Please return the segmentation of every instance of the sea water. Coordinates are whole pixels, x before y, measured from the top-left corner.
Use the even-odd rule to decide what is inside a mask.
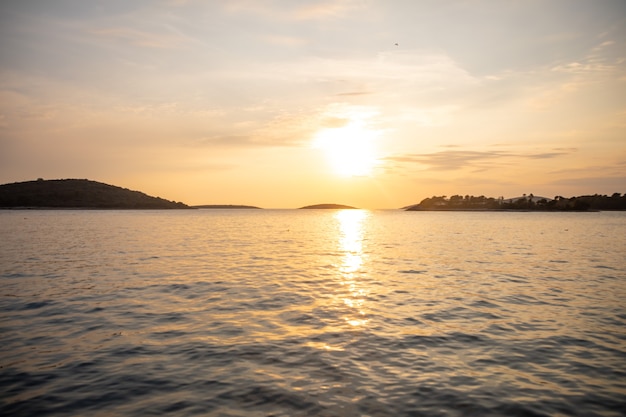
[[[0,210],[0,416],[109,416],[128,415],[235,416],[626,416],[626,213],[442,212],[288,210],[72,211]]]

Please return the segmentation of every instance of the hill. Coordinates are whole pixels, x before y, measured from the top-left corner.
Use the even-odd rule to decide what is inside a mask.
[[[85,179],[74,179],[44,180],[38,180],[0,185],[0,207],[5,208],[78,208],[101,209],[189,209],[190,207],[182,203],[170,201],[157,197],[153,197],[140,192]]]
[[[312,205],[299,208],[302,209],[358,209],[355,207],[345,205],[335,204],[315,204],[317,205]]]
[[[534,211],[578,211],[601,210],[626,210],[626,194],[615,193],[610,196],[606,195],[587,195],[568,198],[557,196],[553,199],[545,197],[538,197],[531,194],[508,199],[479,196],[468,196],[454,195],[448,198],[444,196],[434,196],[423,200],[418,204],[403,208],[409,211],[447,211],[470,210],[511,210]]]

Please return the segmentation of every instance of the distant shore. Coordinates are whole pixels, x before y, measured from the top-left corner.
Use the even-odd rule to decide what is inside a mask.
[[[434,196],[423,200],[418,204],[403,208],[408,211],[516,211],[569,212],[601,211],[612,210],[626,210],[626,195],[615,193],[610,196],[599,194],[566,198],[559,195],[553,198],[541,197],[530,194],[508,199],[479,196],[468,196],[454,195],[450,197],[444,196]]]
[[[402,210],[405,211],[451,212],[552,212],[556,213],[563,212],[591,212],[589,213],[605,211],[626,211],[626,209],[593,209],[589,208],[579,209],[572,208],[564,209],[536,209],[520,208],[522,209],[514,208],[478,208],[474,209],[470,208],[412,208]]]
[[[29,210],[95,210],[196,209],[263,209],[257,206],[234,204],[208,204],[189,206],[181,202],[170,201],[159,197],[152,197],[142,192],[85,179],[65,179],[45,180],[41,178],[33,181],[19,182],[0,185],[0,209]],[[610,195],[586,195],[568,198],[560,196],[552,198],[537,196],[530,194],[508,199],[469,195],[437,196],[423,199],[420,203],[398,208],[407,211],[522,211],[580,212],[589,211],[626,211],[626,194],[614,193]],[[359,209],[353,206],[333,203],[323,203],[301,207],[298,209],[315,209],[334,210]]]
[[[322,204],[319,204],[306,206],[299,208],[302,209],[358,209],[355,207],[346,205],[336,204],[331,204],[326,203]]]

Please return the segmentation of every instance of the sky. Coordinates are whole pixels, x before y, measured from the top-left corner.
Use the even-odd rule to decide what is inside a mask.
[[[294,208],[317,203],[337,203],[372,209],[404,207],[435,195],[481,195],[508,198],[530,193],[544,197],[626,193],[626,2],[622,0],[454,0],[202,0],[105,0],[32,0],[0,2],[0,183],[45,179],[86,178],[189,204],[246,204],[269,208]]]

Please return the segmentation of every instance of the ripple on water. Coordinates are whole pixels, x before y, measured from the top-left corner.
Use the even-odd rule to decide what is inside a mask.
[[[602,226],[590,217],[545,217],[540,238],[531,232],[543,215],[519,217],[511,213],[447,213],[369,213],[352,218],[343,215],[269,210],[262,213],[82,213],[32,214],[28,240],[20,239],[18,224],[1,213],[0,272],[4,294],[0,299],[0,415],[107,415],[308,416],[553,416],[622,416],[626,407],[626,315],[623,254],[625,227],[618,221],[597,240],[587,231]],[[552,232],[569,228],[567,241]]]

